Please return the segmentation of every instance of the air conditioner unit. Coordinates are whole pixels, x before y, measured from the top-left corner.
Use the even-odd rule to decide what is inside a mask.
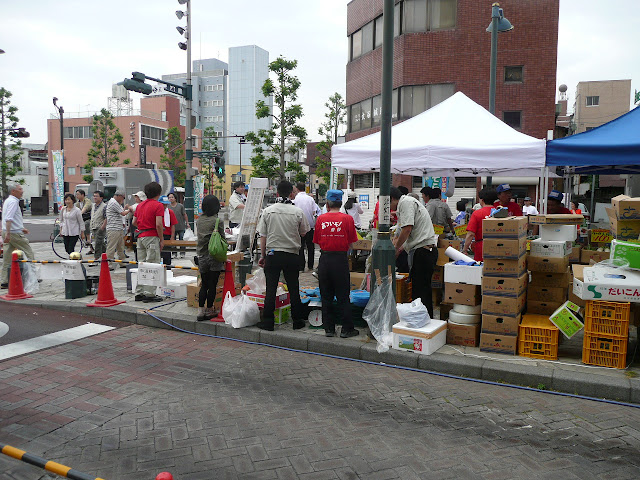
[[[116,172],[103,171],[99,171],[98,173],[98,177],[101,178],[116,178]]]

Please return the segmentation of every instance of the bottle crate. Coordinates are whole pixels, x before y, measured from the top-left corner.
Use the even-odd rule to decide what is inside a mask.
[[[609,336],[598,334],[592,334],[585,331],[584,336],[582,362],[586,364],[613,368],[624,369],[626,366],[626,362],[628,342],[628,338],[624,338],[613,336]]]
[[[548,360],[558,360],[559,329],[553,324],[546,315],[527,314],[522,317],[522,321],[519,326],[518,343],[518,355],[523,356]]]
[[[587,301],[585,309],[585,332],[596,335],[614,336],[618,337],[627,338],[629,330],[630,308],[630,303],[625,303],[601,301]]]

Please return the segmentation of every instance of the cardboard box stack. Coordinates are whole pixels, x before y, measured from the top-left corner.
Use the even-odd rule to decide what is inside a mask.
[[[513,217],[509,218],[488,218],[483,220],[483,248],[484,262],[482,284],[482,322],[480,340],[480,350],[515,355],[517,350],[518,330],[522,312],[525,307],[528,278],[526,267],[526,247],[527,217]]]
[[[441,319],[445,318],[442,314],[444,305],[450,306],[448,313],[447,343],[451,344],[477,347],[479,342],[481,315],[481,298],[482,266],[457,265],[450,263],[444,266],[445,289],[444,294],[444,302],[441,308]]]
[[[539,215],[530,217],[532,223],[540,225],[540,238],[532,241],[529,255],[528,268],[531,272],[531,282],[528,290],[527,313],[548,316],[552,314],[566,301],[571,281],[571,275],[569,267],[570,259],[573,249],[572,245],[578,235],[576,225],[583,220],[582,215]]]
[[[614,238],[620,240],[638,240],[640,236],[640,198],[634,198],[623,195],[615,196],[611,201],[611,208],[606,209],[609,220],[611,232]]]

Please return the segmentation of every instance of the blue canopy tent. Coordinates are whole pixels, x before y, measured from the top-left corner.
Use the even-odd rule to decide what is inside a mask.
[[[546,151],[546,166],[553,166],[574,167],[567,170],[572,173],[605,175],[628,174],[640,173],[640,108],[637,108],[607,123],[586,132],[554,140],[548,141]]]

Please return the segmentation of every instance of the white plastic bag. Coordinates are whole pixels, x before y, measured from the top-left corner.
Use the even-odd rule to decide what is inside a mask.
[[[230,292],[227,292],[223,306],[223,318],[226,324],[230,325],[234,328],[241,328],[254,325],[259,322],[260,317],[258,305],[243,294],[235,297],[232,297]]]
[[[368,303],[363,312],[362,317],[368,324],[371,333],[378,342],[377,349],[378,353],[387,352],[392,344],[393,339],[391,331],[391,326],[397,322],[397,314],[396,305],[391,282],[391,275],[387,275],[381,279],[381,285],[376,285]],[[381,275],[376,275],[378,279]]]
[[[191,228],[189,228],[185,230],[183,238],[184,241],[197,241],[197,237],[196,236]]]
[[[421,328],[427,325],[431,320],[427,309],[422,302],[420,298],[418,298],[410,303],[397,304],[397,310],[400,321],[408,327],[413,328]]]
[[[247,279],[246,284],[250,289],[253,293],[260,294],[265,294],[266,290],[266,279],[263,268],[258,268],[252,278]]]
[[[25,292],[32,295],[38,293],[39,289],[39,285],[38,278],[39,269],[37,269],[35,264],[25,263],[24,268],[22,274],[23,287]]]

